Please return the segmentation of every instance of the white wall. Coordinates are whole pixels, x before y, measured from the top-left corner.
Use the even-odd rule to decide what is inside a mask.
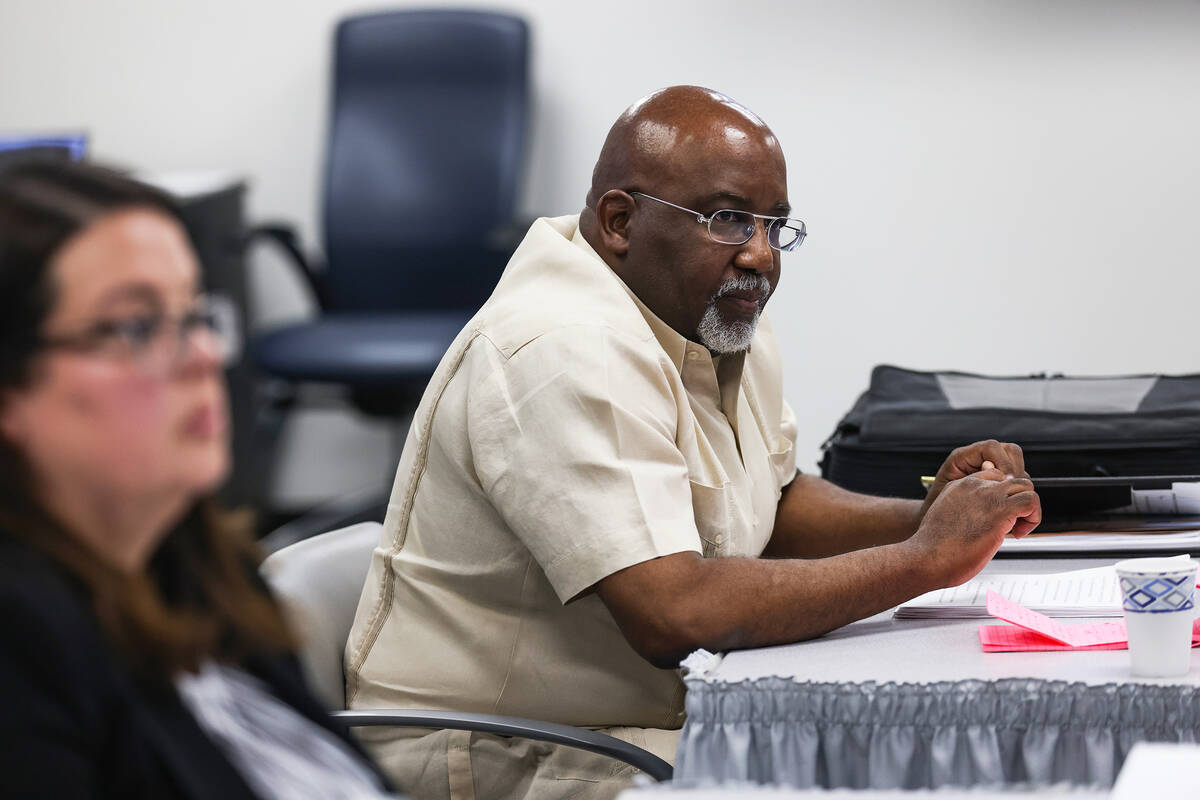
[[[673,83],[700,83],[728,92],[758,111],[775,128],[789,156],[791,201],[810,226],[809,241],[786,260],[783,281],[770,307],[785,347],[786,393],[800,415],[800,462],[811,467],[820,443],[864,385],[873,363],[1008,373],[1065,372],[1198,371],[1195,314],[1200,278],[1194,243],[1200,197],[1200,2],[1155,0],[874,0],[589,3],[519,0],[507,4],[533,24],[536,107],[524,206],[534,214],[577,211],[606,128],[626,104],[650,89]],[[209,0],[205,3],[158,0],[0,0],[0,129],[87,127],[97,156],[150,169],[231,167],[253,178],[252,215],[299,220],[308,242],[319,242],[314,220],[325,112],[330,32],[335,18],[365,7],[340,0]],[[275,315],[300,307],[277,271],[265,266]],[[388,459],[380,436],[359,430],[356,434]]]

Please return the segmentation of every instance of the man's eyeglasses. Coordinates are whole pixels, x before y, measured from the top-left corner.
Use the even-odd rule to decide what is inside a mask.
[[[630,194],[640,196],[694,215],[697,222],[707,225],[708,235],[714,242],[732,245],[743,245],[753,237],[757,226],[756,219],[763,219],[769,246],[780,251],[793,251],[806,239],[806,227],[803,221],[793,218],[762,215],[735,209],[724,209],[716,211],[710,216],[638,191],[631,191]]]
[[[83,330],[76,333],[42,338],[40,344],[44,348],[97,354],[134,363],[147,373],[165,374],[171,371],[183,358],[196,333],[201,332],[211,336],[223,365],[232,363],[240,353],[240,339],[237,310],[228,297],[201,295],[191,309],[182,315],[173,317],[160,312],[140,312],[121,317],[97,320]]]

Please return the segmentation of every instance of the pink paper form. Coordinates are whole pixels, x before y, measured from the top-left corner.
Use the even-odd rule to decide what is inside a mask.
[[[1080,650],[1103,650],[1126,649],[1128,645],[1124,620],[1072,625],[1066,625],[1045,615],[1022,606],[994,592],[988,591],[986,608],[990,614],[1013,625],[980,625],[979,634],[983,650],[989,652]],[[1193,647],[1200,643],[1200,619],[1193,622]]]
[[[1124,620],[1067,625],[1016,603],[993,591],[987,593],[986,608],[989,614],[1019,627],[1072,647],[1084,647],[1128,642]]]
[[[1127,648],[1127,642],[1091,645],[1081,647],[1059,643],[1036,632],[1010,625],[982,625],[979,629],[979,635],[984,652],[1023,652],[1046,651],[1095,650],[1122,650]]]

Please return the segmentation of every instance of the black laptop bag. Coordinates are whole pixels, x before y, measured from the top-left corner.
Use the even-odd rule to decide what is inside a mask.
[[[1027,471],[1034,477],[1136,476],[1200,474],[1200,375],[1143,375],[1112,377],[1069,377],[1047,374],[1018,377],[994,377],[958,372],[919,372],[882,364],[873,369],[869,389],[861,395],[823,447],[822,475],[843,488],[872,495],[923,498],[922,475],[934,476],[951,449],[987,438],[1018,443],[1023,448]]]

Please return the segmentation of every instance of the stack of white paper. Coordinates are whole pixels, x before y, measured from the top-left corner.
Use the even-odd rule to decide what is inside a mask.
[[[1173,482],[1170,489],[1131,489],[1131,504],[1127,507],[1110,510],[1106,513],[1115,514],[1126,513],[1139,515],[1152,514],[1179,515],[1191,515],[1200,514],[1200,483],[1192,482]]]
[[[1021,605],[1054,617],[1112,617],[1122,615],[1122,598],[1114,567],[1107,566],[1052,574],[1004,574],[981,575],[960,586],[937,590],[920,596],[898,607],[893,615],[899,619],[975,618],[987,617],[986,598],[989,589]]]
[[[1160,553],[1165,552],[1200,551],[1200,529],[1175,532],[1104,533],[1033,534],[1019,539],[1006,539],[1001,546],[1001,551],[1007,553],[1068,553],[1085,554],[1094,552]]]

